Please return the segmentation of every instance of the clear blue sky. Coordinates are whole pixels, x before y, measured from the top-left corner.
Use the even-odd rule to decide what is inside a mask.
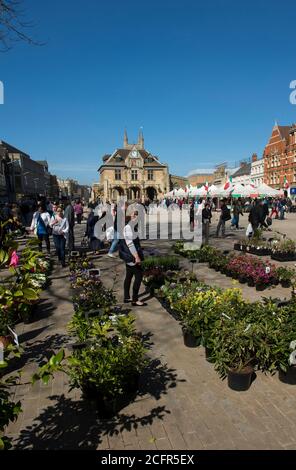
[[[227,161],[231,164],[256,152],[261,155],[275,120],[284,126],[296,121],[296,106],[289,103],[289,83],[296,78],[295,32],[296,18],[295,2],[266,0],[213,0],[209,2],[194,0],[106,0],[24,0],[28,17],[37,24],[32,31],[35,38],[46,43],[42,48],[19,43],[7,53],[0,55],[0,79],[5,85],[5,104],[0,106],[0,138],[24,150],[35,159],[47,159],[52,172],[60,176],[77,178],[82,184],[99,180],[97,171],[102,155],[122,146],[123,132],[125,126],[131,140],[136,140],[139,127],[143,125],[146,148],[169,164],[171,173],[185,175],[194,168],[212,168],[216,163]]]

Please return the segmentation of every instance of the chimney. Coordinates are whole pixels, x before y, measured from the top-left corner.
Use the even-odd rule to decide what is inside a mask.
[[[258,158],[256,153],[253,153],[252,158],[252,162],[256,162]]]

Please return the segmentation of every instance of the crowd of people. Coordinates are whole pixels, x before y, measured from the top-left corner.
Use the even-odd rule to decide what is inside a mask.
[[[93,206],[89,205],[84,236],[87,248],[95,254],[104,248],[107,240],[108,246],[107,256],[115,259],[117,251],[127,267],[124,282],[124,302],[143,307],[146,303],[139,300],[139,292],[143,275],[141,264],[144,257],[138,232],[139,215],[138,210],[133,209],[134,205],[129,207],[127,203],[119,205],[115,204],[109,205],[99,202]],[[226,222],[230,220],[230,228],[235,229],[240,229],[240,217],[247,215],[249,231],[248,235],[252,236],[258,228],[269,229],[273,218],[284,219],[285,213],[293,211],[293,205],[291,200],[287,197],[278,199],[267,198],[263,199],[226,199],[220,200],[207,198],[201,199],[193,198],[165,199],[158,203],[136,202],[145,208],[145,213],[152,214],[155,207],[178,209],[187,208],[189,213],[189,224],[192,230],[197,222],[196,214],[201,205],[202,209],[201,213],[203,244],[208,244],[210,235],[210,227],[214,211],[220,211],[215,233],[216,237],[225,236]],[[44,197],[35,204],[3,204],[0,213],[1,221],[6,221],[5,230],[11,231],[18,230],[24,233],[34,233],[39,241],[39,249],[43,250],[43,242],[49,255],[51,248],[50,244],[51,236],[55,247],[55,253],[62,267],[66,267],[66,248],[70,254],[75,248],[74,226],[75,222],[80,225],[82,221],[85,207],[79,199],[75,200],[48,201]],[[133,278],[132,297],[130,293]],[[119,211],[123,212],[119,217]]]

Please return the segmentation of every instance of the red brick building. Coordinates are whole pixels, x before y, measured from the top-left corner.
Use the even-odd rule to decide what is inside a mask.
[[[296,186],[296,124],[289,126],[280,126],[276,123],[272,130],[272,134],[264,150],[263,159],[264,157],[264,182],[269,185],[280,190],[284,188],[285,177],[290,185],[291,186]]]

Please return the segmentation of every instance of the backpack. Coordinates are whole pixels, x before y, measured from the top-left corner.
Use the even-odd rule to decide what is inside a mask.
[[[231,213],[229,208],[228,207],[224,207],[226,208],[223,210],[222,220],[225,221],[231,220]]]

